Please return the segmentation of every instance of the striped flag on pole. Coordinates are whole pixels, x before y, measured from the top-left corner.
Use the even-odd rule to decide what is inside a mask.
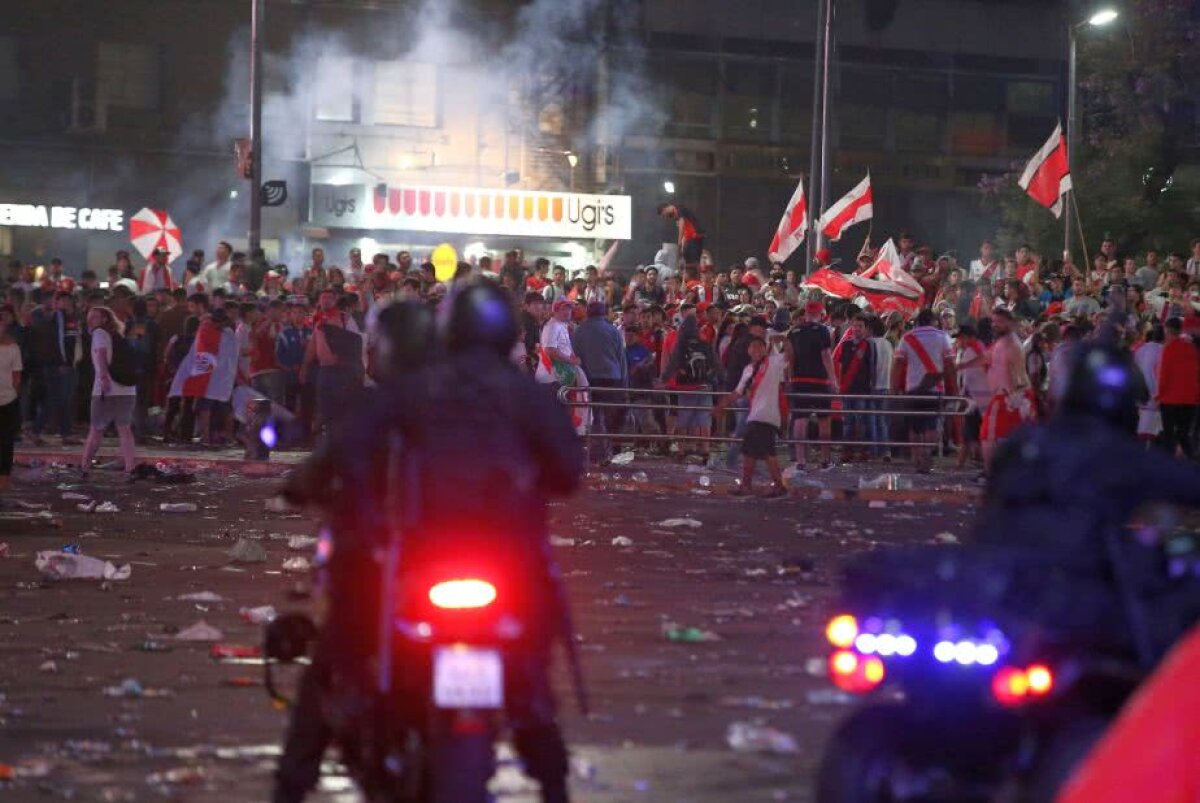
[[[768,251],[771,262],[784,262],[804,241],[808,226],[807,204],[801,179],[783,214]]]
[[[1067,146],[1060,121],[1050,137],[1029,162],[1018,182],[1020,187],[1040,204],[1050,210],[1056,218],[1061,217],[1063,207],[1062,196],[1073,188],[1068,165]]]
[[[867,175],[854,189],[823,213],[817,225],[826,238],[832,241],[838,241],[846,229],[855,224],[873,218],[873,200],[869,171]]]

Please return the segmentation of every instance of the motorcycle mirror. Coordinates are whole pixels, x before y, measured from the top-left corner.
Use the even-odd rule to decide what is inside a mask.
[[[284,614],[267,625],[264,637],[264,654],[267,659],[286,663],[290,663],[307,654],[311,643],[317,638],[317,628],[314,622],[306,615],[298,613]]]

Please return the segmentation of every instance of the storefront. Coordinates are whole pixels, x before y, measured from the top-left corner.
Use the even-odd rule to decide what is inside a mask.
[[[366,260],[379,250],[394,257],[396,250],[425,251],[441,243],[450,243],[465,258],[489,254],[497,258],[507,250],[521,247],[529,258],[544,256],[575,271],[597,260],[597,242],[631,239],[631,200],[629,196],[419,185],[313,184],[310,196],[309,231],[327,235],[320,244],[330,252],[329,261],[335,264],[350,247],[360,247]]]
[[[68,201],[50,202],[45,199],[14,199],[0,198],[0,254],[11,254],[40,266],[55,257],[62,258],[70,274],[77,275],[86,266],[102,259],[111,261],[115,251],[122,248],[129,249],[128,216],[137,210],[72,205]]]

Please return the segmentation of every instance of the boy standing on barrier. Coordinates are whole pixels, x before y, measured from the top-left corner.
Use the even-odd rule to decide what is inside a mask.
[[[741,484],[731,491],[731,495],[740,497],[750,495],[755,469],[759,460],[765,460],[772,479],[772,485],[761,497],[765,499],[781,498],[787,495],[777,454],[777,440],[783,422],[786,418],[786,402],[783,388],[792,360],[792,349],[783,333],[772,333],[768,335],[770,343],[760,337],[753,338],[749,345],[751,363],[746,367],[736,388],[718,403],[715,412],[719,414],[728,405],[738,399],[747,398],[749,402],[748,422],[742,444],[743,467]]]

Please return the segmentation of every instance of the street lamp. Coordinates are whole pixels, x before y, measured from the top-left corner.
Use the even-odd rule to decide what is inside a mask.
[[[1111,24],[1119,17],[1119,12],[1111,7],[1097,11],[1084,21],[1069,26],[1069,52],[1067,146],[1067,154],[1068,172],[1072,172],[1072,163],[1076,148],[1076,133],[1078,128],[1077,113],[1077,32],[1085,26],[1102,27]],[[1069,257],[1071,249],[1071,217],[1074,200],[1074,189],[1064,198],[1064,257]]]
[[[579,160],[577,155],[571,151],[566,151],[565,154],[567,160],[570,168],[570,191],[575,192],[575,169]]]
[[[674,182],[670,180],[666,180],[663,184],[664,191],[668,194],[675,194],[675,186]]]

